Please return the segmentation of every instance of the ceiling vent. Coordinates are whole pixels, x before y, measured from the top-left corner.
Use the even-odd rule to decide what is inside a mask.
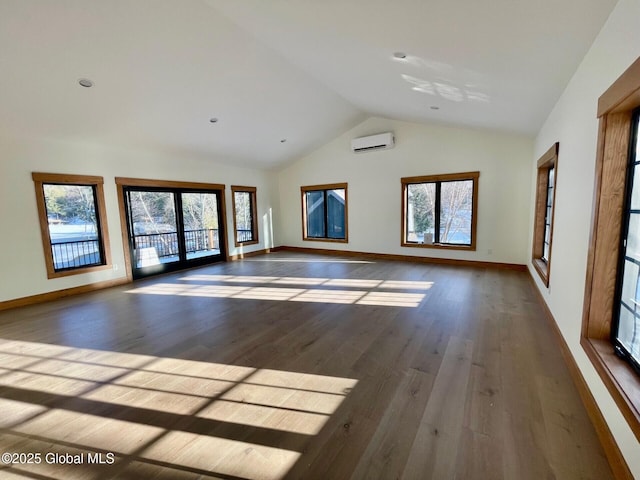
[[[356,138],[351,141],[352,150],[356,153],[366,152],[368,151],[393,148],[395,144],[394,133],[388,132],[375,135]]]

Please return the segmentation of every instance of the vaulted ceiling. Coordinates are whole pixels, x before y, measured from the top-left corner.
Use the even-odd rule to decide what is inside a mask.
[[[613,0],[199,0],[0,0],[0,135],[47,137],[63,141],[106,144],[124,147],[167,150],[179,155],[203,155],[213,160],[261,168],[277,168],[326,142],[371,115],[421,122],[439,122],[535,135],[615,5]],[[92,80],[94,86],[86,89],[77,83],[82,77]]]

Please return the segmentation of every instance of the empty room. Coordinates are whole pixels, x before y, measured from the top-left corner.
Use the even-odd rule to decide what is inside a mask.
[[[280,480],[288,479],[521,480],[640,480],[640,184],[640,29],[640,0],[461,0],[341,0],[0,0],[0,478],[43,480],[169,479]]]

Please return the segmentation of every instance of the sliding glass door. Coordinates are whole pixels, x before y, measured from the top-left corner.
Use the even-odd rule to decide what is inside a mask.
[[[221,218],[220,191],[201,191],[173,188],[157,188],[127,186],[123,189],[132,262],[132,271],[134,278],[210,263],[224,259],[224,252],[220,240],[223,236]]]

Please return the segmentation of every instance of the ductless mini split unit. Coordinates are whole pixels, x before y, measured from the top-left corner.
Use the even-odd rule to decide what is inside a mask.
[[[369,136],[356,138],[352,140],[351,144],[353,152],[358,153],[366,152],[376,150],[393,148],[395,144],[393,133],[389,132]]]

